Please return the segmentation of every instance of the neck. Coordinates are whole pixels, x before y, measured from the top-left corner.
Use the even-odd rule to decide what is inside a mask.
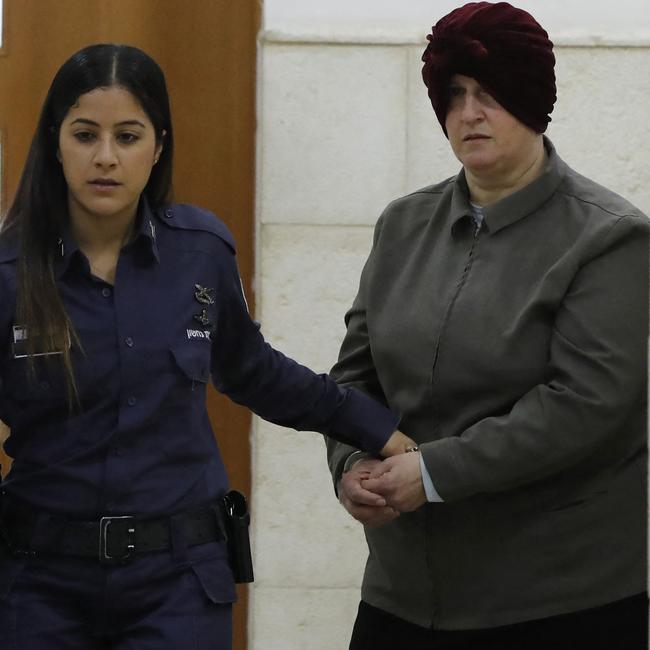
[[[129,240],[133,232],[135,221],[135,215],[128,218],[113,217],[109,219],[95,218],[84,216],[84,218],[76,218],[71,213],[71,232],[79,248],[86,254],[90,254],[103,251],[113,251],[118,252]]]
[[[136,218],[135,213],[128,217],[114,216],[109,219],[97,218],[86,215],[80,217],[71,211],[70,219],[71,227],[71,233],[79,248],[87,258],[93,275],[113,284],[115,279],[117,264],[121,249],[129,240],[133,233]]]
[[[482,206],[486,206],[497,202],[518,191],[538,178],[543,172],[548,158],[541,137],[536,147],[531,151],[531,155],[517,168],[504,175],[473,173],[470,169],[465,169],[466,178],[470,194],[470,200]]]

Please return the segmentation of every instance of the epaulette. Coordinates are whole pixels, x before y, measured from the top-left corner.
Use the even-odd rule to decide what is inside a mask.
[[[170,204],[156,211],[156,215],[161,223],[168,227],[183,230],[192,230],[212,233],[220,238],[231,248],[233,252],[236,252],[236,246],[234,238],[225,224],[211,212],[202,208],[188,204]]]

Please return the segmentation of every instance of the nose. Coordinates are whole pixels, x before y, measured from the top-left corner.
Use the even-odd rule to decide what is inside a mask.
[[[115,144],[111,138],[103,138],[98,141],[94,159],[95,166],[103,168],[110,168],[117,165],[117,153],[115,148]]]
[[[483,109],[480,101],[471,93],[467,93],[464,98],[461,115],[463,120],[468,123],[473,123],[481,121],[484,116]]]

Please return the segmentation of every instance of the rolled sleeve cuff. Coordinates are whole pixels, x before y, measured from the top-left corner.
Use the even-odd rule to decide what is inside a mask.
[[[428,502],[443,502],[443,500],[438,493],[434,486],[433,482],[424,462],[422,454],[420,452],[419,459],[421,472],[423,484],[426,496]]]

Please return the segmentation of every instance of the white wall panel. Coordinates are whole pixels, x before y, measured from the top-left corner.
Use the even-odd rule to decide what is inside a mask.
[[[264,29],[282,33],[313,34],[320,32],[334,34],[389,34],[399,32],[403,34],[425,34],[431,25],[447,13],[464,3],[453,0],[357,0],[351,2],[347,0],[299,0],[264,0]],[[650,39],[650,4],[645,0],[620,0],[613,2],[586,0],[544,0],[512,0],[512,4],[528,11],[541,23],[553,38],[561,39],[618,40],[627,42]]]
[[[390,197],[403,192],[405,187],[406,57],[402,48],[306,45],[298,48],[290,45],[269,45],[264,48],[261,85],[264,101],[261,110],[261,222],[266,223],[374,223],[377,213]]]
[[[357,589],[301,589],[261,588],[252,595],[251,618],[259,625],[251,632],[250,647],[261,650],[344,650],[349,645],[349,633],[356,615],[358,604]]]
[[[576,170],[622,195],[650,215],[650,70],[650,48],[562,48],[557,51],[556,75],[558,80],[558,98],[548,131],[563,159]]]

